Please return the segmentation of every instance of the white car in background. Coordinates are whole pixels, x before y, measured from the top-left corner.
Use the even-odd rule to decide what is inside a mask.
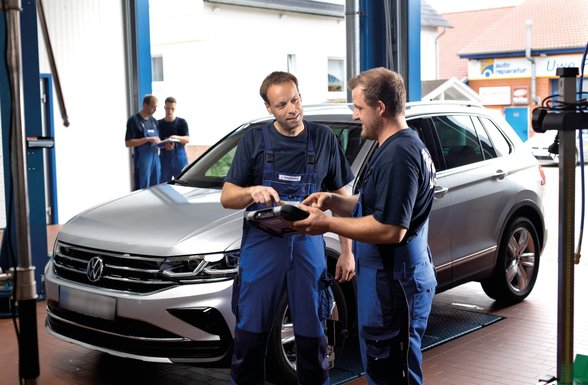
[[[555,130],[549,130],[544,133],[536,133],[528,139],[525,143],[529,148],[531,152],[541,164],[546,165],[554,164],[555,165],[559,164],[559,154],[555,154],[548,149],[553,145],[556,149],[558,144],[554,144],[558,132]],[[584,162],[588,162],[588,129],[582,129],[582,146]],[[580,139],[576,140],[575,163],[579,164],[581,160],[580,155]],[[579,130],[576,133],[576,138],[578,138]]]

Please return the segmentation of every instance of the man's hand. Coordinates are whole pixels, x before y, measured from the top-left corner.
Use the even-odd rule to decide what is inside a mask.
[[[250,196],[254,203],[260,204],[264,204],[269,207],[272,207],[274,204],[279,202],[280,200],[279,194],[272,187],[266,186],[253,186],[249,188]]]
[[[350,252],[342,252],[337,261],[335,273],[335,280],[339,282],[343,282],[350,281],[354,277],[355,273],[355,262],[353,254]]]
[[[305,205],[318,208],[324,211],[329,210],[329,204],[332,198],[332,193],[326,192],[317,192],[319,193],[314,193],[310,195],[305,199],[301,203]]]
[[[147,142],[149,142],[153,145],[157,144],[161,142],[161,139],[157,136],[146,136]]]
[[[292,227],[299,232],[308,234],[312,235],[316,235],[323,234],[329,231],[329,221],[328,223],[330,217],[323,213],[319,208],[307,206],[302,204],[297,207],[309,212],[309,216],[305,219],[300,221],[296,221],[292,223]]]

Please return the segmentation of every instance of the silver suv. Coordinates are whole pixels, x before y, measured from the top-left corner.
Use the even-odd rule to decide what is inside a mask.
[[[67,341],[115,355],[148,361],[215,365],[227,365],[231,357],[232,335],[235,323],[230,304],[232,284],[238,267],[243,212],[223,209],[219,202],[220,191],[239,140],[246,131],[269,120],[265,118],[244,124],[230,133],[184,170],[176,180],[136,192],[82,212],[64,225],[56,240],[52,258],[43,272],[47,296],[46,330],[51,334]],[[438,171],[434,205],[430,221],[429,239],[437,271],[439,292],[469,281],[480,281],[485,292],[496,301],[516,302],[522,300],[532,291],[538,272],[540,255],[547,240],[541,201],[545,180],[540,166],[512,129],[502,118],[479,106],[463,103],[419,103],[407,104],[407,117],[410,127],[417,131],[430,150]],[[333,129],[357,179],[347,187],[354,194],[376,145],[361,138],[361,124],[352,120],[352,105],[306,106],[305,119],[325,123]],[[294,382],[295,346],[286,302],[284,297],[268,346],[268,375],[282,384]],[[356,313],[354,282],[334,286],[338,327],[329,329],[336,353],[355,328]],[[338,239],[334,234],[325,234],[328,264],[332,272],[340,249]]]

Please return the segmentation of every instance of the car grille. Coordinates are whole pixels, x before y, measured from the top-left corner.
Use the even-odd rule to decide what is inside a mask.
[[[140,256],[117,253],[81,247],[61,242],[57,243],[53,257],[54,272],[61,278],[88,285],[110,289],[136,293],[147,293],[178,285],[177,282],[169,279],[158,273],[165,258],[146,256]],[[100,258],[103,268],[101,273],[92,275],[88,273],[90,261],[95,258]]]

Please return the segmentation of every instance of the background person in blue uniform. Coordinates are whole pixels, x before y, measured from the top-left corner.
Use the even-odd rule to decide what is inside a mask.
[[[327,284],[325,247],[323,237],[295,234],[282,237],[273,236],[244,222],[239,271],[233,287],[233,311],[236,317],[235,342],[231,370],[231,385],[265,385],[264,359],[269,332],[275,319],[279,300],[286,289],[296,342],[298,383],[305,385],[329,383],[328,372],[327,342],[323,327],[324,321],[329,315],[324,306],[329,288]],[[300,201],[323,186],[336,194],[346,194],[344,186],[353,179],[352,172],[333,132],[326,126],[304,121],[297,79],[291,74],[284,72],[273,72],[261,83],[260,92],[268,112],[274,115],[274,121],[246,133],[239,144],[222,190],[221,201],[224,208],[254,210],[274,205],[281,201]],[[335,280],[349,281],[354,275],[354,263],[350,240],[341,238],[342,254],[338,259]]]
[[[167,140],[171,140],[171,142],[165,143],[160,150],[161,175],[160,182],[165,182],[170,181],[173,177],[177,177],[181,171],[188,163],[187,155],[185,149],[185,145],[190,141],[188,125],[186,121],[182,118],[175,116],[176,104],[176,99],[173,97],[166,97],[164,107],[165,117],[158,121],[159,136],[162,141]]]
[[[157,122],[153,115],[157,108],[158,102],[156,97],[148,94],[144,96],[142,109],[128,119],[126,127],[125,143],[126,147],[133,148],[133,153],[132,153],[134,169],[133,191],[158,184],[160,179],[160,169],[159,150],[157,145],[160,141]]]
[[[379,145],[362,180],[359,196],[344,197],[328,193],[314,194],[302,202],[314,207],[301,206],[312,212],[306,220],[295,222],[294,226],[303,233],[318,234],[330,231],[354,239],[358,297],[358,321],[362,358],[368,377],[368,384],[422,384],[422,369],[421,340],[426,328],[436,285],[435,273],[427,238],[429,217],[432,205],[436,175],[434,165],[427,149],[415,131],[408,128],[404,113],[406,94],[401,75],[384,68],[375,68],[362,73],[348,82],[355,107],[353,118],[362,122],[362,138],[377,140]],[[327,217],[321,210],[331,210],[340,217]],[[404,349],[408,341],[409,350]]]

